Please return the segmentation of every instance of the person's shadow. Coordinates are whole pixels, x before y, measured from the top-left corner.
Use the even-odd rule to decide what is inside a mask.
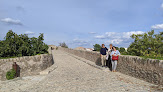
[[[110,70],[111,72],[112,69],[111,58],[110,54],[107,61],[106,59],[106,65]],[[99,66],[101,66],[102,65],[100,56],[96,61],[95,64]]]
[[[106,65],[110,70],[111,72],[112,70],[112,66],[111,62],[111,58],[110,54],[107,61],[106,59]]]
[[[17,72],[16,77],[20,77],[20,71],[21,67],[20,69],[19,65],[17,65]]]
[[[101,66],[102,65],[100,56],[96,61],[95,64],[99,66]]]

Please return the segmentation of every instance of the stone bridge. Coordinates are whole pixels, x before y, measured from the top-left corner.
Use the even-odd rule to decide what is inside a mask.
[[[112,72],[107,68],[103,68],[97,65],[93,62],[87,59],[80,57],[77,56],[71,53],[66,53],[69,51],[65,51],[61,49],[57,50],[53,50],[52,53],[54,60],[54,64],[50,67],[47,69],[43,71],[41,75],[30,76],[18,78],[12,80],[4,81],[0,81],[0,92],[127,92],[125,91],[134,92],[161,92],[162,89],[157,86],[157,85],[149,83],[139,79],[123,74],[119,72]]]

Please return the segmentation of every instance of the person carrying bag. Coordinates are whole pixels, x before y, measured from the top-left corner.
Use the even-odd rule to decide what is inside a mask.
[[[117,51],[115,46],[111,47],[113,48],[113,51],[111,53],[111,57],[112,61],[111,59],[112,65],[112,72],[115,72],[116,70],[118,58],[120,54],[120,53],[118,50]]]

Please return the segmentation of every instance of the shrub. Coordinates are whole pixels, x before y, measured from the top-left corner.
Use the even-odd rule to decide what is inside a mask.
[[[67,44],[64,42],[63,43],[59,43],[59,46],[66,48],[68,48]]]
[[[56,47],[56,50],[58,50],[58,47]]]
[[[16,74],[16,71],[13,69],[12,69],[6,73],[6,78],[7,80],[14,79]]]

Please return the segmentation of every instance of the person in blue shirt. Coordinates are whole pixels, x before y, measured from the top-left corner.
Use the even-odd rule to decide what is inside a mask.
[[[106,66],[106,53],[108,49],[106,48],[104,44],[102,44],[102,49],[101,47],[100,53],[101,59],[102,67]]]
[[[112,68],[112,72],[116,72],[117,62],[117,60],[112,60],[112,57],[115,56],[119,56],[120,54],[120,53],[118,50],[117,51],[115,46],[111,47],[113,48],[113,50],[110,55],[111,55]]]

